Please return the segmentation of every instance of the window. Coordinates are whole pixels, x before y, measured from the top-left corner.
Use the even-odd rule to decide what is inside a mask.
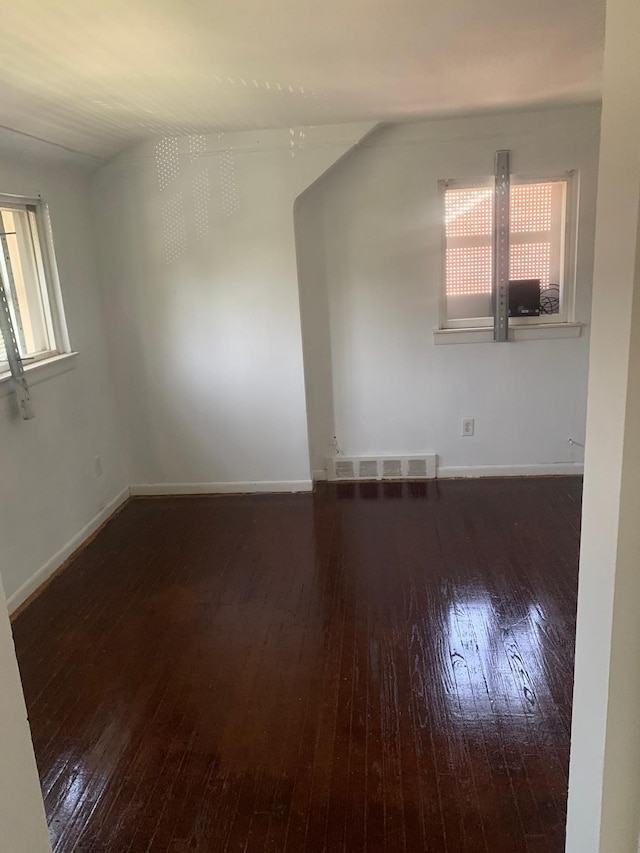
[[[536,279],[540,281],[540,317],[511,317],[510,325],[563,322],[570,320],[571,284],[570,251],[572,214],[572,176],[557,179],[531,180],[512,178],[510,197],[510,279]],[[453,180],[442,183],[444,207],[444,292],[443,327],[458,328],[493,325],[492,293],[493,237],[493,183],[488,181],[462,185]]]
[[[54,255],[46,206],[39,201],[0,196],[0,272],[9,304],[9,309],[20,354],[25,365],[68,350]],[[0,334],[0,373],[8,370],[5,342]]]

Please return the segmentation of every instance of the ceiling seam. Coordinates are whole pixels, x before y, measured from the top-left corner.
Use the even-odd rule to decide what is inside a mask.
[[[102,162],[107,162],[107,158],[102,157],[88,152],[75,149],[60,143],[55,142],[33,134],[28,133],[6,125],[0,124],[0,129],[8,131],[39,142],[59,148],[73,154],[90,158]]]

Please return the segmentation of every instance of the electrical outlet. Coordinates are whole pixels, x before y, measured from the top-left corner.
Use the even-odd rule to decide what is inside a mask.
[[[474,418],[466,418],[462,420],[461,435],[466,437],[474,435]]]
[[[96,477],[101,477],[103,473],[101,458],[99,455],[94,458],[94,469]]]

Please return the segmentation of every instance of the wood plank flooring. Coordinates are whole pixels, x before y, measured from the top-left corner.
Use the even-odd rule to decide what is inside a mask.
[[[562,853],[564,836],[575,620],[581,482],[577,477],[336,486],[324,485],[313,495],[133,499],[15,621],[14,632],[54,850],[58,853],[187,853],[365,851],[369,853]]]

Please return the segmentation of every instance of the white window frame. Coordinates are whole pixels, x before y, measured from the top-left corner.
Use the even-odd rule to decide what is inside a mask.
[[[35,252],[37,275],[43,299],[43,306],[48,334],[53,347],[42,351],[24,356],[22,360],[26,369],[33,365],[54,359],[72,352],[68,333],[56,260],[48,205],[40,198],[7,194],[0,194],[0,208],[26,211],[35,217],[35,236],[39,251]],[[6,360],[0,362],[0,380],[8,374],[9,366]],[[4,256],[0,260],[4,270]],[[34,211],[27,210],[34,207]]]
[[[522,174],[512,174],[511,185],[550,183],[566,183],[563,214],[564,226],[562,233],[562,281],[560,285],[560,305],[558,314],[547,314],[536,317],[509,317],[509,328],[524,326],[575,325],[575,290],[579,175],[577,171],[569,171],[563,174],[550,175],[546,173],[538,175]],[[494,320],[492,316],[454,319],[449,319],[447,313],[446,276],[446,239],[445,194],[447,189],[474,189],[494,186],[494,178],[492,176],[473,179],[445,179],[438,181],[438,188],[441,231],[441,272],[440,295],[440,330],[471,329],[493,329]]]

